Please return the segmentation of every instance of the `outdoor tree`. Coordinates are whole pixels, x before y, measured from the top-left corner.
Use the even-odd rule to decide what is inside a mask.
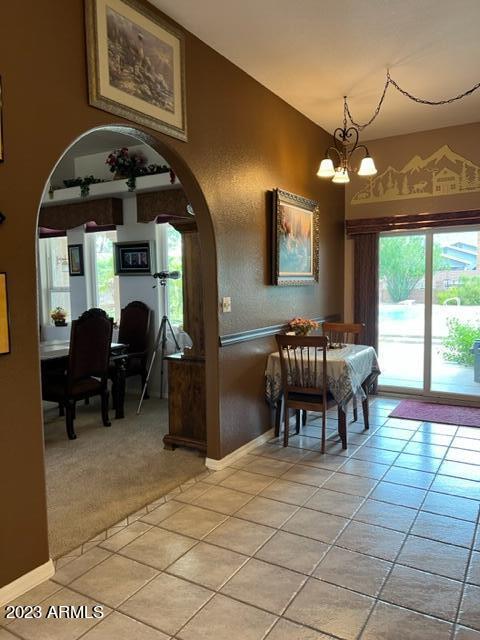
[[[392,301],[396,303],[408,299],[415,286],[425,277],[425,251],[424,238],[420,236],[397,236],[382,238],[380,244],[380,277],[384,279],[386,287]],[[442,266],[441,248],[437,245],[433,246],[433,272],[438,271]]]

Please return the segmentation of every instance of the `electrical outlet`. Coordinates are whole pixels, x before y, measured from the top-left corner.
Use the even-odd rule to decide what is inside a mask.
[[[231,311],[231,297],[223,297],[222,300],[222,309],[223,313],[230,313]]]

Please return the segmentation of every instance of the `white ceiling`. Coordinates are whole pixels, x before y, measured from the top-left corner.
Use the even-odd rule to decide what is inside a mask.
[[[480,0],[154,0],[150,0],[155,5],[282,98],[329,131],[340,125],[343,117],[342,95],[348,94],[353,118],[362,122],[371,118],[383,88],[387,65],[400,85],[416,95],[432,99],[442,99],[462,92],[480,80]],[[480,120],[480,91],[452,105],[437,107],[414,104],[390,87],[380,117],[362,133],[364,140],[476,121]]]

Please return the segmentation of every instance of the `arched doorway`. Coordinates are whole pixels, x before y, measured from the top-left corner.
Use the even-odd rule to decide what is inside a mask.
[[[218,446],[218,433],[211,427],[218,423],[218,397],[216,391],[217,351],[218,330],[217,326],[216,261],[213,228],[207,206],[201,190],[193,174],[179,155],[163,142],[156,139],[142,131],[128,127],[118,126],[105,126],[95,128],[85,132],[66,149],[56,164],[47,182],[49,184],[50,178],[65,156],[72,148],[86,140],[90,136],[100,133],[122,136],[148,146],[161,155],[178,178],[194,212],[200,238],[200,257],[203,285],[203,291],[198,294],[203,296],[203,321],[205,329],[206,409],[206,425],[211,426],[207,435],[208,456],[213,456]],[[113,520],[109,524],[114,524]]]

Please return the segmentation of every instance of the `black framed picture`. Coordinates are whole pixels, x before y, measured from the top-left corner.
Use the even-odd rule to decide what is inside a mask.
[[[10,352],[10,340],[9,317],[7,289],[7,277],[6,273],[0,273],[0,355],[9,354]]]
[[[316,202],[300,196],[275,188],[273,196],[272,255],[272,283],[276,285],[311,285],[318,282],[319,273],[319,230],[318,207]]]
[[[84,269],[83,248],[83,244],[73,244],[68,246],[69,273],[70,276],[84,276]]]
[[[115,243],[115,271],[116,275],[148,275],[152,273],[150,242],[146,241],[144,242],[119,242]]]

